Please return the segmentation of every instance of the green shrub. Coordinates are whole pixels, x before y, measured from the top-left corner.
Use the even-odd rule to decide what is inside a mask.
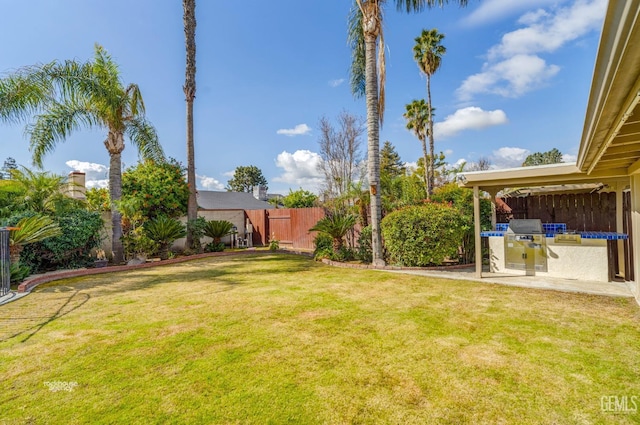
[[[320,260],[324,258],[329,258],[330,260],[333,256],[333,238],[327,234],[323,233],[318,233],[314,239],[314,251],[313,255],[316,260]]]
[[[461,244],[463,236],[468,229],[467,222],[458,210],[446,204],[431,203],[420,206],[414,206],[395,211],[387,215],[381,222],[381,228],[390,263],[402,266],[418,266],[441,265],[447,257],[457,257],[457,251]]]
[[[224,251],[225,247],[225,246],[224,242],[211,242],[206,245],[205,244],[204,251],[207,252],[220,252]]]
[[[372,263],[373,259],[372,250],[372,230],[370,226],[365,226],[361,231],[358,240],[358,246],[356,254],[356,258],[362,262],[367,264]]]
[[[58,224],[61,230],[61,234],[32,244],[26,245],[20,256],[22,264],[30,267],[33,272],[40,272],[45,270],[79,268],[92,264],[94,259],[91,255],[91,250],[100,246],[102,241],[103,222],[100,213],[79,209],[66,212],[62,215],[52,217],[54,222]]]
[[[29,276],[31,272],[29,267],[20,263],[19,261],[15,263],[11,263],[10,268],[10,283],[18,283],[22,282],[25,278]]]

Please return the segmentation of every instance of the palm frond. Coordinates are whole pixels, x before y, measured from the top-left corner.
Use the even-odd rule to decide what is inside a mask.
[[[348,45],[350,46],[352,54],[352,61],[350,71],[350,79],[351,90],[355,97],[361,97],[365,95],[365,68],[366,64],[365,57],[365,47],[363,29],[363,12],[355,0],[349,15],[348,26]]]
[[[141,157],[144,159],[150,159],[159,162],[165,162],[166,160],[161,144],[159,142],[155,128],[147,121],[143,118],[140,117],[131,119],[126,122],[125,133],[130,140],[137,148]]]
[[[42,68],[52,66],[52,64],[47,65],[22,68],[12,74],[0,79],[0,120],[7,122],[15,123],[25,121],[33,114],[43,110],[54,95],[54,88],[50,80],[46,78]]]
[[[415,13],[420,12],[426,8],[431,8],[437,6],[441,7],[448,3],[448,0],[395,0],[396,6],[398,11],[403,11],[407,13]],[[467,0],[457,0],[457,1],[461,7],[465,7],[468,2]]]
[[[50,217],[42,215],[34,215],[36,216],[27,217],[20,220],[15,227],[14,230],[10,230],[10,245],[22,246],[41,241],[48,238],[58,236],[62,233],[60,227]]]
[[[51,102],[47,111],[37,116],[34,123],[28,126],[26,132],[30,137],[30,149],[32,152],[34,165],[42,166],[42,160],[45,155],[53,151],[58,143],[63,141],[72,133],[82,128],[91,128],[100,124],[96,119],[94,112],[85,104],[74,103],[69,101],[65,103]]]

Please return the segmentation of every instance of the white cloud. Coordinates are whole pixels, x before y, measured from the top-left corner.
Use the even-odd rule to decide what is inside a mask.
[[[109,168],[105,165],[75,160],[68,160],[65,164],[74,171],[79,171],[85,173],[85,186],[88,188],[108,188],[108,172]]]
[[[478,107],[469,107],[457,110],[454,114],[447,116],[444,121],[440,122],[434,124],[434,136],[437,138],[444,138],[453,136],[464,130],[472,129],[477,130],[492,126],[507,124],[508,120],[506,115],[503,110],[485,111]]]
[[[292,137],[293,136],[301,135],[305,135],[309,133],[311,129],[307,124],[303,123],[304,124],[299,124],[294,127],[295,128],[289,129],[279,129],[276,133]]]
[[[528,149],[513,147],[502,147],[497,150],[493,151],[493,155],[490,159],[494,167],[499,169],[504,168],[511,168],[520,167],[526,158],[530,153]]]
[[[196,175],[197,185],[197,189],[208,190],[224,190],[224,185],[214,178],[203,175]]]
[[[460,101],[470,101],[475,94],[485,93],[496,94],[506,97],[517,97],[543,86],[560,71],[560,67],[546,62],[537,54],[554,52],[564,45],[600,28],[606,7],[606,0],[577,0],[567,7],[553,7],[548,10],[539,9],[525,14],[517,21],[524,27],[505,34],[497,45],[490,48],[487,54],[487,62],[483,63],[482,72],[469,76],[456,91]],[[489,0],[486,4],[492,7],[508,4],[505,0]],[[525,1],[531,6],[532,1]]]
[[[540,7],[545,5],[557,3],[557,0],[483,0],[478,7],[462,22],[468,25],[481,25],[498,20],[534,7]]]
[[[520,18],[519,23],[528,26],[505,34],[502,38],[501,43],[491,48],[489,52],[489,58],[492,59],[522,54],[533,54],[543,52],[553,52],[565,44],[578,38],[593,30],[599,30],[606,7],[606,0],[577,0],[574,4],[568,7],[558,9],[555,14],[542,10],[527,13]]]
[[[284,151],[277,156],[276,161],[276,167],[284,169],[283,174],[273,179],[274,181],[288,184],[295,187],[303,187],[304,189],[313,191],[318,190],[323,181],[323,177],[318,167],[322,160],[319,154],[308,150],[298,150],[293,153]]]
[[[343,78],[339,79],[335,79],[331,80],[328,82],[329,86],[334,88],[339,86],[344,83],[345,79]]]
[[[577,161],[577,156],[572,154],[563,154],[562,157],[562,161],[568,163],[573,163]]]

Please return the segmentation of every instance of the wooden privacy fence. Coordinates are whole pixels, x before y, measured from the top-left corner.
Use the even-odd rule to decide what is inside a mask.
[[[280,246],[295,249],[310,250],[314,250],[313,241],[318,232],[309,232],[309,228],[313,227],[318,221],[325,216],[325,212],[323,208],[295,208],[290,209],[245,210],[246,217],[253,226],[253,245],[267,245],[273,238],[279,241]]]
[[[566,223],[567,229],[581,231],[616,231],[616,192],[605,193],[548,195],[510,198],[503,198],[497,210],[497,222],[507,222],[512,218],[518,219],[529,218],[538,218],[544,223]]]

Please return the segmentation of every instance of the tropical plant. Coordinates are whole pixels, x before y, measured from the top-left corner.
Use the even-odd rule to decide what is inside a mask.
[[[135,145],[143,158],[151,158],[160,162],[165,159],[154,128],[144,117],[145,107],[139,87],[135,84],[124,85],[117,65],[103,47],[96,44],[94,59],[86,62],[70,60],[26,67],[0,80],[0,119],[10,122],[24,121],[35,114],[34,121],[27,126],[34,163],[41,167],[44,155],[53,151],[58,143],[64,141],[74,132],[84,127],[107,129],[107,135],[104,144],[110,156],[109,171],[109,187],[112,203],[112,247],[114,262],[121,263],[123,258],[121,214],[116,205],[122,196],[121,155],[125,145],[125,136]]]
[[[12,181],[22,187],[20,194],[13,199],[13,204],[14,210],[23,211],[32,211],[44,214],[51,214],[79,207],[81,202],[77,199],[73,199],[65,195],[69,188],[69,184],[66,177],[47,172],[33,171],[22,166],[21,169],[15,169],[11,170]]]
[[[352,52],[352,60],[350,81],[352,92],[357,96],[365,96],[367,108],[368,154],[368,175],[370,187],[373,264],[384,264],[380,227],[381,213],[381,203],[379,185],[380,180],[379,135],[379,127],[382,123],[384,115],[386,70],[385,61],[385,50],[383,28],[383,13],[387,0],[354,0],[354,6],[350,15],[348,37]],[[421,11],[425,8],[448,3],[448,0],[394,0],[397,9],[408,13]],[[465,6],[468,0],[457,0],[460,5]]]
[[[144,224],[144,231],[147,237],[158,244],[158,254],[161,259],[167,259],[170,245],[176,240],[185,237],[186,233],[185,225],[175,219],[164,216],[160,216]]]
[[[333,212],[318,221],[314,226],[309,229],[309,231],[317,231],[325,234],[331,237],[333,241],[333,249],[335,253],[341,252],[344,242],[344,237],[354,226],[357,220],[357,216],[338,212]]]
[[[61,234],[61,230],[58,224],[53,221],[51,217],[39,214],[26,217],[19,220],[14,227],[10,228],[9,238],[10,248],[10,254],[11,262],[18,262],[20,258],[20,254],[26,245],[41,241]]]
[[[428,196],[432,195],[434,189],[435,169],[433,161],[435,157],[434,145],[433,122],[433,107],[430,82],[432,77],[439,68],[441,64],[442,56],[446,53],[446,49],[441,43],[444,38],[444,34],[438,33],[437,29],[423,30],[420,36],[415,39],[416,44],[413,49],[415,59],[421,72],[425,74],[427,82],[426,84],[427,92],[427,105],[432,107],[427,108],[427,119],[429,143],[430,160],[427,167],[429,184],[428,185]],[[427,159],[425,154],[425,160]]]
[[[214,243],[220,243],[222,238],[229,235],[233,234],[233,223],[225,220],[211,220],[206,223],[204,230],[204,235],[208,237],[212,238]]]
[[[197,209],[195,163],[195,155],[193,123],[193,107],[196,91],[196,43],[195,39],[196,23],[195,10],[196,4],[196,0],[183,0],[183,21],[185,37],[186,58],[185,71],[185,83],[183,87],[186,103],[186,125],[187,133],[186,140],[187,162],[187,182],[189,192],[187,206],[187,218],[189,222],[197,219]],[[187,249],[196,249],[198,252],[201,248],[199,241],[192,232],[192,228],[188,226],[187,231],[186,245]]]
[[[424,182],[427,193],[427,196],[431,194],[433,189],[432,187],[433,181],[431,177],[433,164],[430,163],[426,142],[428,130],[428,122],[431,118],[431,109],[424,99],[414,100],[405,106],[406,111],[403,115],[407,121],[406,128],[410,130],[414,133],[421,143],[422,147],[424,164],[426,164],[424,176]]]

